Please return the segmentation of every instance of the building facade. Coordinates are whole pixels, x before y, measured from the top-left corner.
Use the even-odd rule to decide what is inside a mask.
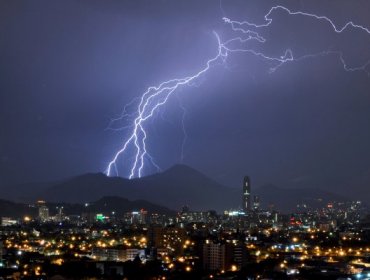
[[[243,210],[246,214],[251,212],[251,191],[250,178],[247,176],[245,176],[243,182],[243,193],[242,198],[243,206]]]

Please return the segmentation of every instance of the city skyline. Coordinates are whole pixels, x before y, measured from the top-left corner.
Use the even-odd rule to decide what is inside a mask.
[[[25,279],[42,280],[48,277],[59,279],[114,280],[119,279],[148,280],[153,278],[175,280],[184,279],[252,280],[261,278],[302,280],[309,279],[366,279],[370,276],[369,210],[359,201],[331,202],[316,208],[308,204],[297,205],[297,209],[286,215],[275,209],[260,208],[259,199],[254,199],[253,209],[249,204],[245,205],[246,211],[228,210],[218,213],[212,210],[204,211],[195,211],[186,206],[176,212],[142,200],[132,201],[118,197],[105,197],[97,201],[83,204],[53,203],[41,200],[23,205],[0,201],[2,217],[0,227],[0,274],[10,279]],[[244,201],[248,201],[252,192],[249,178],[245,177],[240,187],[239,197]]]

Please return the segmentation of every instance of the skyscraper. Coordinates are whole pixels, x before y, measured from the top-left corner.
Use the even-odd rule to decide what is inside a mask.
[[[214,243],[214,242],[210,240],[206,240],[206,241],[203,245],[203,257],[202,259],[203,263],[203,267],[204,269],[213,271],[214,270],[224,270],[226,269],[225,264],[225,251],[226,245],[224,244],[218,243]]]
[[[253,198],[253,209],[254,211],[258,211],[260,206],[260,199],[258,195],[254,195]]]
[[[242,197],[243,205],[243,210],[245,213],[249,213],[251,210],[251,200],[250,196],[251,192],[250,180],[248,176],[246,176],[244,177],[243,186],[243,193]]]
[[[49,208],[47,206],[43,205],[44,206],[39,207],[39,218],[41,222],[44,222],[48,221],[49,217]]]
[[[42,222],[46,222],[49,218],[49,209],[46,205],[46,202],[42,200],[38,200],[36,204],[38,207],[38,214],[39,220]]]

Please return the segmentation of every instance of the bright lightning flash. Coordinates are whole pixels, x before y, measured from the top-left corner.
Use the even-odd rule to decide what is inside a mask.
[[[351,28],[360,30],[370,35],[370,31],[368,28],[355,24],[351,21],[347,23],[341,28],[337,27],[333,21],[327,17],[298,11],[294,12],[283,6],[273,6],[264,17],[265,23],[261,24],[245,21],[241,22],[223,18],[224,22],[230,25],[232,30],[237,33],[241,33],[241,36],[235,37],[226,41],[222,42],[218,34],[214,32],[218,45],[218,50],[216,55],[207,61],[204,67],[199,71],[193,75],[183,78],[172,79],[164,82],[157,86],[150,87],[141,95],[136,111],[129,115],[125,106],[121,118],[112,120],[114,122],[122,118],[133,115],[134,117],[132,124],[128,127],[131,131],[121,146],[107,166],[106,173],[108,176],[119,175],[117,163],[120,158],[126,156],[129,150],[134,152],[134,157],[131,164],[128,168],[130,179],[142,176],[145,164],[147,161],[158,169],[160,169],[148,152],[146,142],[148,135],[145,125],[147,121],[153,117],[154,113],[160,109],[177,89],[184,86],[189,85],[203,75],[213,66],[217,63],[221,63],[225,62],[229,54],[235,52],[244,52],[258,57],[272,64],[269,72],[273,72],[286,63],[324,55],[337,55],[345,70],[350,71],[364,70],[368,73],[367,68],[370,64],[370,61],[356,67],[349,67],[343,57],[342,51],[324,51],[314,54],[308,54],[298,57],[294,57],[292,49],[287,49],[283,55],[276,57],[267,55],[262,52],[246,47],[232,47],[236,44],[245,46],[247,42],[252,41],[262,44],[266,44],[267,40],[258,33],[259,29],[270,27],[273,23],[272,16],[273,12],[277,10],[281,10],[285,12],[290,16],[294,15],[308,17],[319,21],[323,21],[330,25],[334,32],[341,33],[347,29]]]

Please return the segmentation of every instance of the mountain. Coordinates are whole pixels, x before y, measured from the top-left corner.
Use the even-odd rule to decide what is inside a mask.
[[[232,189],[221,185],[197,171],[189,167],[182,165],[177,165],[163,172],[142,178],[130,180],[117,177],[108,177],[103,174],[88,174],[76,177],[50,187],[46,189],[40,194],[42,198],[48,201],[76,203],[86,202],[96,200],[104,196],[121,196],[132,200],[141,199],[146,200],[178,210],[184,205],[188,205],[191,209],[198,210],[205,210],[214,209],[220,211],[226,209],[238,207],[240,203],[239,190]]]
[[[123,190],[124,187],[129,185],[130,181],[126,179],[117,177],[110,178],[101,173],[90,173],[81,175],[49,186],[42,191],[37,193],[37,197],[47,201],[54,202],[77,203],[85,203],[98,200],[99,199],[106,196],[118,196],[125,197],[129,199],[137,199],[124,194],[126,194]]]
[[[35,216],[37,212],[37,209],[27,204],[21,203],[17,203],[10,201],[1,199],[0,202],[0,218],[5,217],[19,218],[28,215]]]
[[[162,204],[174,209],[179,209],[186,204],[189,208],[194,210],[216,210],[220,212],[226,209],[234,209],[241,206],[241,190],[224,186],[220,184],[196,170],[184,165],[177,165],[161,173],[135,180],[135,196],[149,199],[149,197]]]
[[[63,206],[63,212],[68,215],[79,215],[82,213],[101,213],[109,216],[113,211],[118,216],[122,217],[123,214],[129,212],[144,209],[152,213],[164,214],[165,215],[174,216],[176,212],[165,207],[148,202],[149,201],[141,200],[131,201],[125,198],[119,197],[104,197],[98,200],[87,204],[53,203],[51,202],[47,203],[51,215],[56,215],[56,206]],[[5,200],[0,200],[0,217],[4,217],[21,218],[27,215],[34,217],[38,216],[38,210],[36,206],[23,203],[17,203]]]
[[[88,208],[88,210],[95,213],[99,212],[104,214],[109,215],[113,212],[120,216],[121,216],[125,213],[133,211],[137,211],[143,209],[147,210],[150,213],[155,213],[173,216],[178,212],[169,209],[169,208],[154,204],[145,200],[137,200],[131,201],[125,198],[113,196],[108,196],[100,199],[94,202],[89,203],[87,208],[84,204],[84,209]]]
[[[38,199],[43,199],[49,202],[60,202],[80,204],[93,201],[97,201],[103,197],[124,197],[130,200],[145,200],[155,204],[164,206],[177,211],[185,204],[193,210],[215,210],[219,212],[230,209],[237,209],[241,207],[241,188],[229,188],[218,183],[196,170],[184,165],[176,165],[166,171],[146,177],[130,180],[118,177],[109,177],[100,173],[94,173],[86,174],[54,183],[42,184],[37,188],[37,184],[26,185],[22,185],[21,193],[16,187],[8,189],[18,190],[13,195],[7,196],[3,193],[3,197],[14,200],[32,202]],[[260,196],[262,205],[267,207],[274,205],[275,209],[285,212],[294,211],[297,204],[304,202],[314,206],[319,206],[331,201],[345,201],[346,199],[338,195],[316,189],[288,189],[267,185],[259,188],[252,187],[252,195],[256,194]]]

